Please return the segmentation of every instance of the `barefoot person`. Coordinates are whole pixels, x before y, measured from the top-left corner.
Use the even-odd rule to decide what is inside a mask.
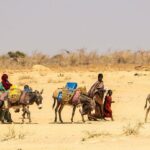
[[[114,101],[112,101],[112,90],[108,90],[108,92],[106,96],[105,95],[104,107],[104,111],[103,109],[104,113],[104,119],[107,118],[111,118],[112,122],[114,120],[113,117],[111,107],[111,103],[114,103]]]
[[[88,96],[95,99],[96,105],[95,109],[95,113],[94,116],[98,118],[103,118],[103,99],[105,91],[104,86],[103,78],[103,74],[99,73],[101,74],[98,74],[98,81],[95,82],[92,86],[88,92]]]

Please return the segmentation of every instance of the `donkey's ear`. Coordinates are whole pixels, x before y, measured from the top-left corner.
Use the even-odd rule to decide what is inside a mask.
[[[39,93],[37,90],[34,91],[36,94]]]
[[[44,90],[42,89],[40,93],[42,95]]]

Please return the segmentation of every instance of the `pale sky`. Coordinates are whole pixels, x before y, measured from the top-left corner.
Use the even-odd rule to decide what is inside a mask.
[[[85,48],[88,50],[96,50],[99,52],[103,52],[108,50],[129,49],[137,50],[140,49],[150,49],[150,0],[0,0],[0,53],[12,50],[21,50],[25,52],[30,53],[36,50],[46,53],[50,54],[54,54],[61,51],[62,49],[75,50],[73,49]]]

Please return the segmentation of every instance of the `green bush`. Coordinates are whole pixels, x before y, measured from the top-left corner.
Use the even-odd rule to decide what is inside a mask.
[[[22,58],[26,57],[26,54],[20,51],[12,52],[11,50],[9,53],[8,51],[8,56],[11,58]]]

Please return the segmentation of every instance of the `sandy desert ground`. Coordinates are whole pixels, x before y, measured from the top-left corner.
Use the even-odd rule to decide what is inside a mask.
[[[55,72],[48,69],[40,69],[34,68],[29,71],[1,71],[1,75],[4,72],[8,73],[10,78],[9,80],[14,84],[19,85],[21,89],[24,84],[28,84],[35,89],[44,89],[43,98],[43,109],[39,110],[36,105],[30,107],[32,118],[32,123],[28,125],[28,119],[25,124],[21,124],[21,113],[14,113],[14,110],[11,110],[13,120],[15,123],[11,125],[0,124],[0,150],[50,150],[76,150],[74,149],[82,150],[87,149],[120,150],[148,150],[150,147],[150,115],[147,124],[144,123],[144,119],[145,113],[144,108],[146,96],[150,93],[150,71],[103,71],[105,87],[113,90],[113,99],[115,102],[112,106],[114,121],[101,121],[103,120],[82,123],[81,117],[77,109],[74,120],[74,123],[70,123],[71,114],[72,108],[68,106],[65,107],[62,114],[65,124],[53,124],[54,116],[54,112],[52,109],[52,93],[56,88],[64,86],[67,81],[74,81],[78,82],[79,86],[85,85],[89,89],[93,82],[97,81],[97,74],[100,72],[85,72],[81,71],[67,72]],[[138,73],[137,77],[134,73]]]

